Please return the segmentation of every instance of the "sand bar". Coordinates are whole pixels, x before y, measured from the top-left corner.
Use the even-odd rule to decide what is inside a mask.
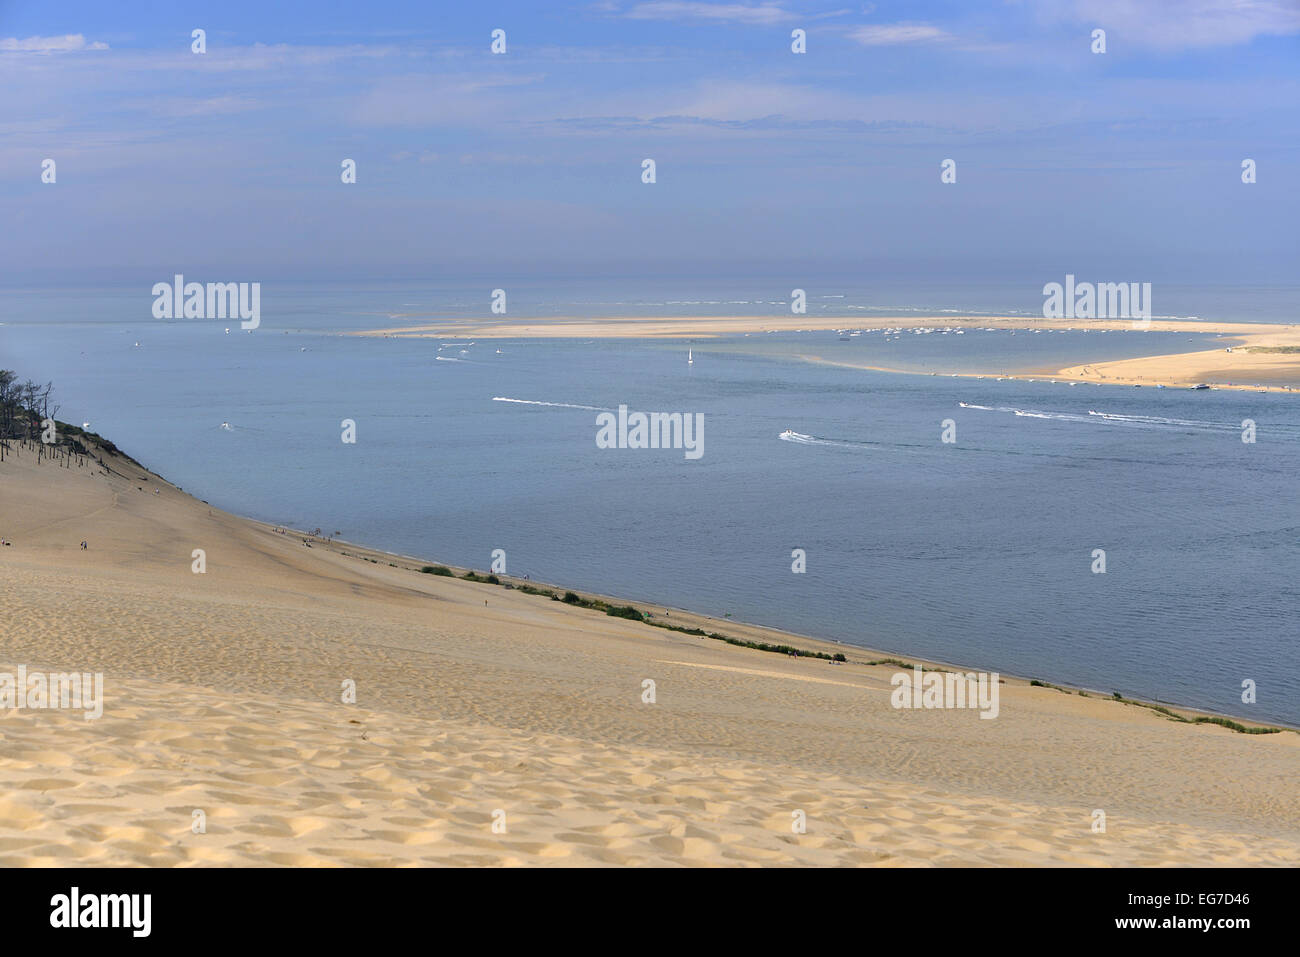
[[[1063,368],[1051,367],[1030,371],[982,370],[977,372],[936,369],[925,372],[804,355],[807,360],[878,372],[976,377],[1028,378],[1115,385],[1189,387],[1202,383],[1225,389],[1285,392],[1300,391],[1300,326],[1259,323],[1204,322],[1189,320],[1111,320],[1045,319],[1029,317],[912,316],[857,319],[844,317],[820,318],[793,315],[786,317],[680,317],[520,320],[480,320],[460,319],[351,333],[357,336],[403,338],[669,338],[700,339],[774,332],[935,328],[976,329],[1154,332],[1211,334],[1223,337],[1221,347],[1185,353],[1098,361]],[[1105,345],[1098,341],[1099,357]]]
[[[412,316],[414,324],[348,333],[364,337],[461,338],[707,338],[749,333],[932,327],[1020,329],[1113,330],[1135,330],[1135,320],[1119,319],[1096,320],[944,315],[937,316],[849,317],[815,317],[806,315],[768,316],[621,317],[524,319],[484,319],[462,318],[423,322]],[[1204,322],[1192,320],[1150,320],[1139,327],[1158,332],[1194,332],[1233,335],[1268,334],[1295,327],[1260,323]]]

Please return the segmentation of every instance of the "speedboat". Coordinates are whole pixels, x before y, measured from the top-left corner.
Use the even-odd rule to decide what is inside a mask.
[[[783,439],[790,439],[794,437],[796,433],[791,429],[787,429],[781,433],[780,433],[779,437]]]

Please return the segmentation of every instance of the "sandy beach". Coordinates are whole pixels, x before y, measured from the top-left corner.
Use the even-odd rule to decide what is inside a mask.
[[[1134,320],[1043,319],[1034,317],[934,316],[881,317],[866,319],[793,315],[786,317],[677,317],[526,320],[452,320],[370,330],[351,335],[405,338],[676,338],[707,339],[719,336],[847,329],[921,328],[1102,331],[1193,333],[1220,335],[1222,346],[1187,353],[1098,361],[1061,368],[1045,368],[1031,371],[990,369],[972,373],[941,369],[925,374],[983,377],[1029,378],[1102,384],[1189,387],[1202,383],[1218,388],[1257,391],[1300,391],[1300,326],[1257,323],[1204,322],[1188,320],[1149,320],[1137,328]],[[915,370],[844,362],[808,354],[804,359],[872,371],[917,374]]]
[[[868,665],[872,652],[644,605],[661,620],[816,651],[845,652],[848,664],[748,649],[616,618],[513,589],[420,573],[421,561],[288,533],[211,508],[122,457],[41,461],[31,443],[12,447],[1,466],[0,576],[7,605],[0,623],[0,668],[104,673],[103,716],[91,721],[75,710],[9,708],[0,712],[5,795],[0,801],[0,864],[509,865],[1123,865],[1300,864],[1300,733],[1242,734],[1216,725],[1179,723],[1136,705],[1005,679],[997,720],[982,720],[976,710],[896,710],[889,702],[894,664]],[[1106,812],[1106,832],[1093,833],[1095,810]],[[644,680],[655,681],[655,703],[643,702]],[[205,573],[193,572],[195,548],[205,553]],[[347,681],[355,682],[356,704],[341,699]],[[800,811],[807,830],[791,830]]]

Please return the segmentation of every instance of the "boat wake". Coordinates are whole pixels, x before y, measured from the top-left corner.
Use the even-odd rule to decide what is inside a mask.
[[[615,411],[613,409],[576,404],[529,400],[499,396],[492,398],[492,401],[534,406],[577,409],[591,411]]]
[[[1088,410],[1086,414],[1003,407],[993,407],[963,402],[958,402],[959,406],[966,409],[1012,414],[1016,416],[1061,421],[1099,424],[1106,423],[1138,428],[1165,429],[1196,429],[1208,431],[1237,431],[1237,426],[1230,424],[1156,416],[1119,414]]]
[[[787,430],[777,435],[780,440],[803,445],[812,445],[859,449],[864,449],[873,447],[872,443],[846,441],[819,437]]]
[[[1139,425],[1170,426],[1236,431],[1238,427],[1228,424],[1224,424],[1202,421],[1153,416],[1129,415],[1099,412],[1094,410],[1089,410],[1089,415],[1109,421]]]

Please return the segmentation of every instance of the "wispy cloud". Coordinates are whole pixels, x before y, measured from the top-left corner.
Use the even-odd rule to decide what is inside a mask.
[[[544,74],[493,75],[460,73],[443,75],[413,74],[379,78],[348,100],[342,109],[350,121],[362,126],[393,127],[415,127],[444,124],[461,124],[478,127],[492,127],[535,110],[534,102],[526,92],[543,84]]]
[[[1050,19],[1065,20],[1108,30],[1114,44],[1168,50],[1245,44],[1264,36],[1287,36],[1300,34],[1300,4],[1293,0],[1108,0],[1033,0],[1040,11]]]
[[[951,40],[951,35],[936,26],[925,24],[897,23],[899,24],[864,26],[853,30],[848,33],[849,38],[865,46],[877,46],[898,45]]]
[[[172,97],[123,102],[122,109],[137,108],[156,116],[177,118],[207,116],[232,115],[258,109],[261,105],[258,100],[246,96],[221,95],[212,97],[190,98]]]
[[[34,36],[23,39],[11,38],[0,39],[0,52],[13,52],[47,54],[56,53],[109,50],[108,44],[96,41],[88,43],[83,34],[67,34],[69,35],[43,37]]]
[[[750,4],[693,2],[689,0],[654,0],[637,4],[625,12],[624,16],[631,19],[652,20],[673,20],[690,19],[751,24],[767,25],[790,21],[796,18],[794,14],[775,3]]]

